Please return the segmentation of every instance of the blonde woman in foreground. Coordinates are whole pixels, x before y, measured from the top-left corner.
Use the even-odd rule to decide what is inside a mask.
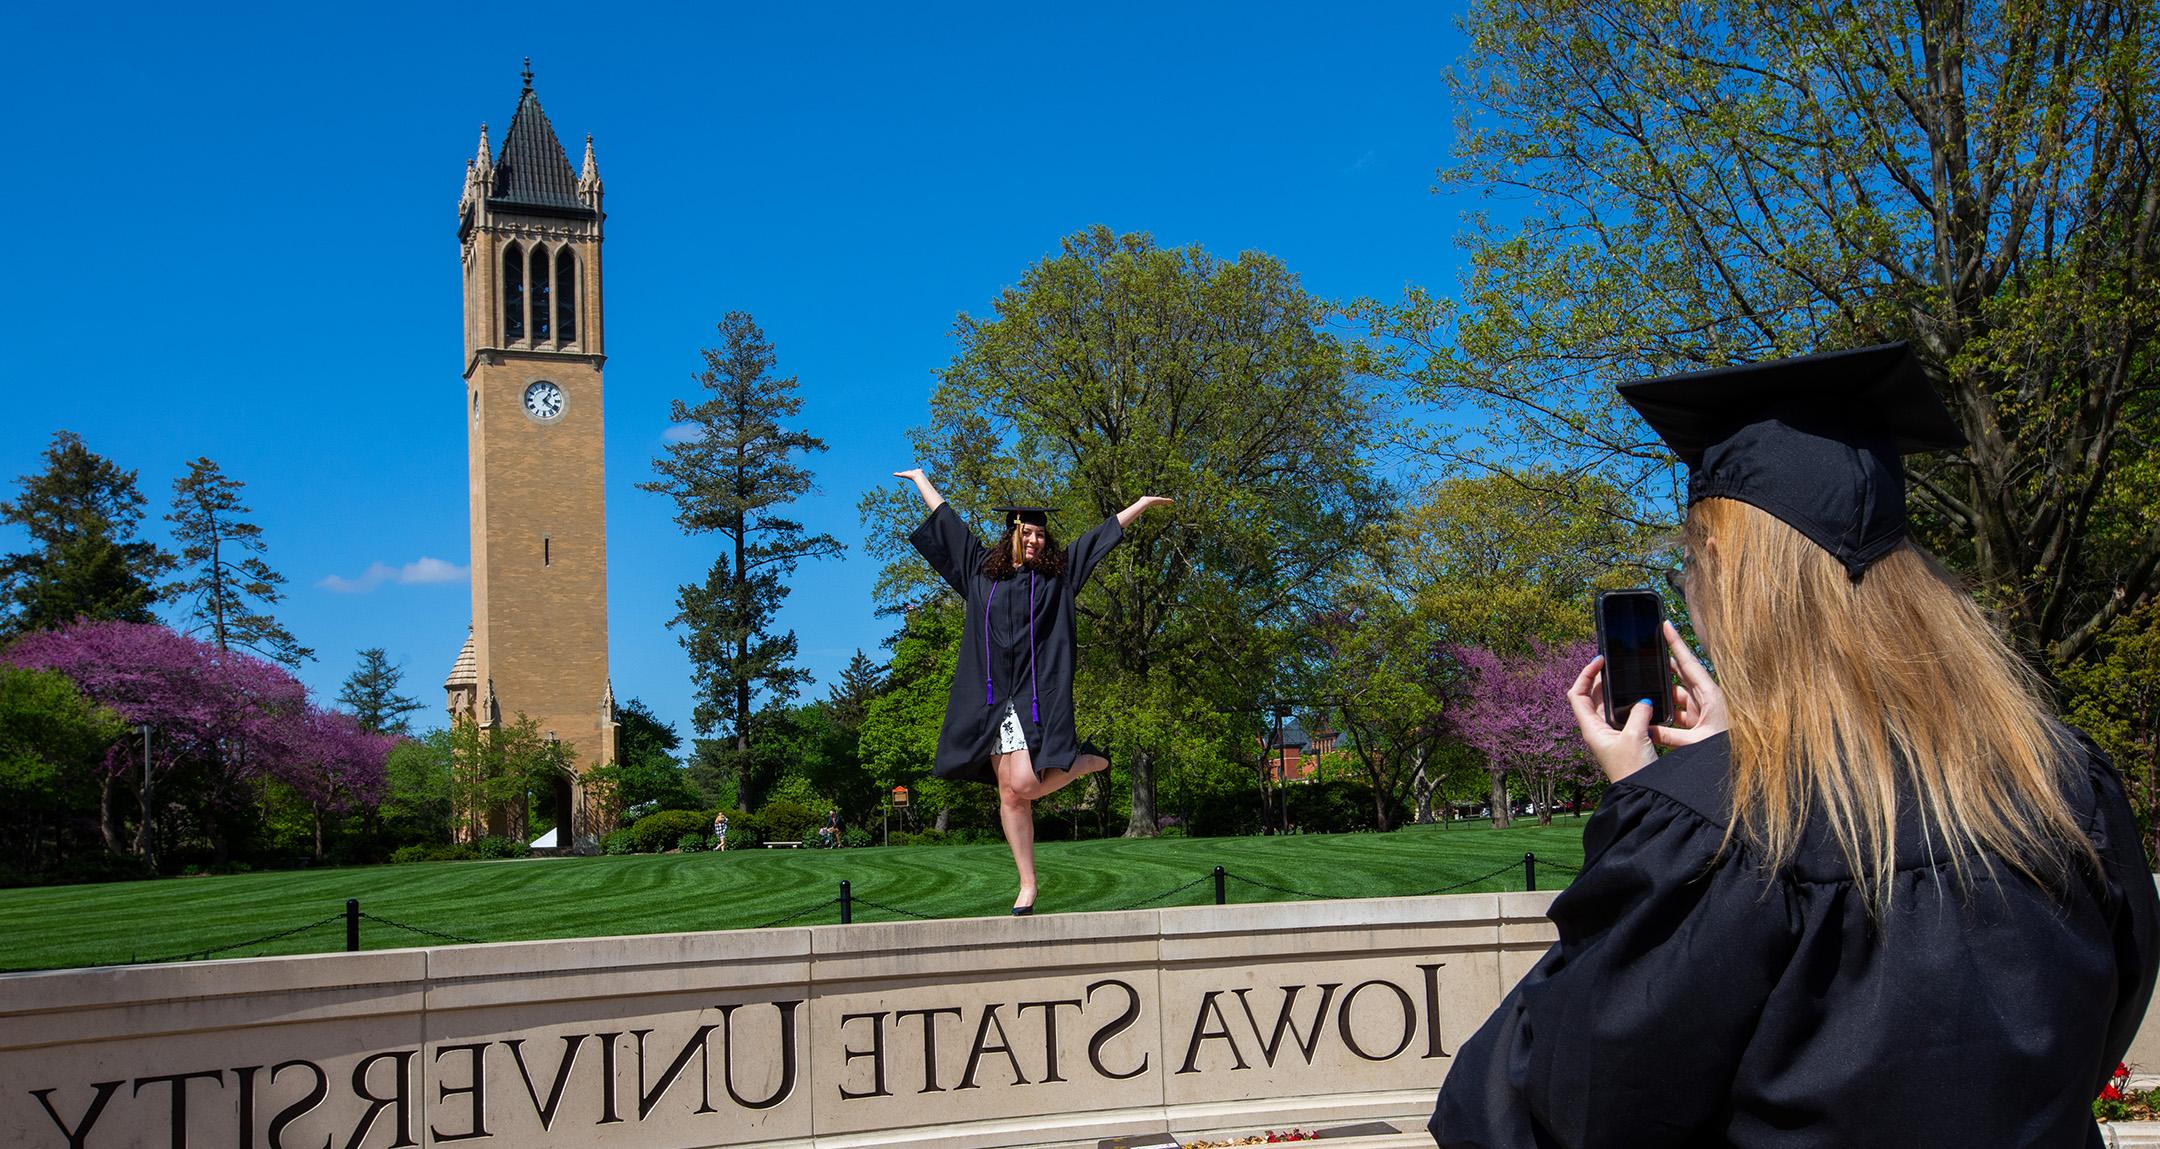
[[[1715,681],[1666,624],[1676,674],[1675,725],[1652,729],[1646,699],[1619,730],[1605,722],[1600,663],[1586,666],[1568,696],[1589,750],[1613,785],[1585,832],[1586,867],[1549,910],[1560,939],[1454,1058],[1430,1128],[1440,1146],[2100,1146],[2089,1105],[2134,1036],[2153,988],[2160,906],[2118,774],[2092,743],[2054,720],[2040,685],[1964,593],[1906,535],[1901,454],[1963,446],[1963,438],[1903,344],[1629,384],[1621,392],[1691,469],[1681,588],[1718,674]]]

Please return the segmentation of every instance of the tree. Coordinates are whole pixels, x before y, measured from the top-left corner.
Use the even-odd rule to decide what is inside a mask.
[[[2064,684],[2073,699],[2065,711],[2065,719],[2088,733],[2115,761],[2141,826],[2144,846],[2149,862],[2160,857],[2160,604],[2149,603],[2110,628],[2092,657],[2064,669]]]
[[[280,588],[286,579],[267,564],[261,528],[246,517],[251,511],[239,498],[245,484],[224,475],[216,463],[205,457],[190,462],[188,473],[174,480],[173,510],[165,518],[173,524],[173,538],[181,545],[180,564],[185,576],[163,589],[163,598],[174,601],[189,600],[188,616],[195,622],[186,633],[208,633],[211,642],[221,650],[240,648],[286,666],[296,667],[315,656],[268,612],[284,597]]]
[[[452,721],[450,744],[450,801],[455,836],[467,842],[491,836],[523,841],[529,837],[532,794],[551,791],[556,776],[574,771],[575,749],[543,736],[537,721],[520,712],[509,722],[481,726],[462,714]]]
[[[309,705],[297,722],[285,724],[288,741],[280,750],[273,774],[307,804],[313,815],[314,858],[324,859],[324,817],[377,807],[387,793],[386,761],[399,738],[369,729],[353,715]]]
[[[137,487],[137,475],[90,451],[78,434],[61,430],[44,453],[45,470],[18,478],[18,497],[0,504],[0,520],[25,529],[34,549],[0,557],[0,591],[6,602],[5,630],[14,633],[50,630],[80,619],[149,622],[158,597],[157,580],[171,567],[172,558],[152,543],[136,538],[146,502]]]
[[[410,729],[405,715],[424,708],[418,700],[398,693],[403,673],[401,668],[390,662],[384,649],[379,647],[359,650],[359,666],[344,682],[337,700],[366,730],[381,734],[404,735]]]
[[[1281,645],[1267,633],[1288,626],[1345,558],[1361,526],[1385,511],[1387,491],[1370,476],[1368,457],[1385,413],[1351,369],[1344,346],[1317,324],[1321,309],[1280,262],[1260,252],[1222,261],[1198,247],[1163,248],[1146,235],[1117,236],[1101,226],[1073,235],[999,297],[988,320],[962,315],[955,326],[960,349],[933,394],[930,424],[913,432],[917,455],[955,506],[980,513],[997,502],[1044,503],[1075,531],[1096,524],[1146,494],[1170,496],[1177,506],[1138,522],[1077,602],[1082,673],[1103,679],[1116,705],[1081,718],[1123,749],[1132,797],[1128,834],[1156,833],[1155,766],[1177,724],[1167,713],[1142,713],[1149,700],[1176,700],[1208,712],[1253,708],[1270,673],[1265,658]],[[888,603],[930,596],[930,574],[901,541],[920,513],[900,494],[864,500],[890,564],[880,588]],[[1214,673],[1220,667],[1252,668],[1236,677]]]
[[[319,765],[311,760],[313,741],[306,730],[310,709],[303,686],[285,669],[241,652],[223,650],[155,624],[82,621],[55,631],[26,635],[7,649],[6,660],[15,666],[55,671],[66,676],[91,700],[119,715],[128,725],[150,727],[149,747],[133,736],[110,748],[100,770],[99,825],[112,853],[131,852],[155,866],[162,823],[199,826],[221,861],[230,856],[234,821],[254,814],[258,779],[294,782],[297,771]],[[123,841],[119,796],[133,791],[140,812],[131,844]]]
[[[1375,829],[1392,830],[1391,813],[1413,786],[1418,786],[1418,811],[1429,821],[1431,764],[1443,739],[1449,736],[1451,711],[1459,702],[1459,669],[1448,653],[1443,634],[1431,618],[1386,595],[1366,594],[1320,616],[1313,628],[1313,653],[1306,665],[1310,680],[1305,693],[1316,701],[1318,712],[1348,736],[1350,753],[1372,793]]]
[[[431,732],[422,738],[401,740],[391,751],[385,763],[385,794],[379,810],[389,836],[396,841],[448,843],[456,839],[456,776],[454,768],[456,735],[450,728]]]
[[[1679,493],[1668,457],[1613,400],[1612,383],[1636,376],[1900,338],[1914,342],[1973,446],[1961,455],[1917,462],[1911,492],[1931,545],[1967,571],[2037,663],[2062,665],[2086,656],[2104,629],[2154,596],[2160,556],[2160,506],[2152,498],[2160,328],[2160,183],[2150,142],[2160,124],[2160,91],[2145,5],[1831,3],[1826,0],[1675,5],[1639,0],[1480,2],[1466,19],[1471,49],[1451,85],[1463,114],[1456,159],[1443,184],[1520,196],[1514,209],[1479,221],[1460,306],[1415,293],[1399,307],[1368,311],[1391,342],[1380,365],[1401,368],[1417,394],[1479,430],[1455,445],[1472,459],[1541,463],[1614,475],[1653,517],[1671,517]]]
[[[838,680],[830,690],[827,701],[836,722],[851,730],[860,728],[871,702],[882,692],[884,676],[876,664],[861,649],[857,649],[849,662],[842,670]]]
[[[0,824],[8,828],[0,838],[9,844],[13,864],[31,872],[62,856],[73,845],[71,827],[81,813],[96,809],[99,771],[108,750],[126,734],[127,726],[119,715],[86,698],[70,680],[59,673],[0,666]]]
[[[1549,824],[1561,783],[1591,784],[1600,779],[1581,745],[1566,695],[1574,677],[1596,652],[1588,643],[1564,647],[1538,648],[1524,656],[1506,657],[1478,647],[1457,647],[1453,657],[1473,676],[1466,703],[1460,708],[1456,726],[1462,740],[1483,755],[1492,779],[1492,821],[1497,828],[1508,825],[1507,774],[1518,773],[1534,803],[1541,825]]]
[[[1592,607],[1597,591],[1656,583],[1650,564],[1659,539],[1637,522],[1623,492],[1596,476],[1531,469],[1498,471],[1436,482],[1374,536],[1352,585],[1354,595],[1392,597],[1422,626],[1438,628],[1452,642],[1515,654],[1527,652],[1534,645],[1573,642],[1593,633]],[[1425,633],[1414,626],[1389,631],[1407,636]]]
[[[586,773],[589,786],[595,778],[610,787],[619,809],[646,812],[670,809],[697,810],[709,805],[711,796],[698,793],[675,754],[682,742],[675,728],[659,719],[642,701],[634,698],[617,708],[616,761]]]
[[[892,640],[893,652],[883,692],[869,702],[858,736],[858,754],[879,788],[887,793],[895,786],[910,787],[916,809],[945,810],[959,800],[949,785],[933,777],[932,769],[964,623],[962,606],[948,594],[905,611],[900,631]]]
[[[698,691],[692,722],[699,733],[725,732],[740,752],[749,748],[750,724],[761,700],[787,702],[809,675],[795,665],[795,633],[775,630],[776,615],[789,590],[785,581],[800,561],[838,556],[844,548],[831,535],[806,533],[803,525],[776,512],[814,489],[812,473],[797,463],[798,456],[825,450],[823,440],[783,425],[800,411],[796,379],[772,377],[776,359],[770,343],[749,314],[736,310],[719,323],[723,347],[702,350],[706,367],[695,379],[708,396],[695,406],[673,400],[670,418],[689,432],[669,443],[653,464],[659,478],[639,484],[641,489],[673,497],[677,523],[689,533],[719,533],[726,547],[702,583],[681,586],[673,626],[683,627],[682,643],[691,658]]]

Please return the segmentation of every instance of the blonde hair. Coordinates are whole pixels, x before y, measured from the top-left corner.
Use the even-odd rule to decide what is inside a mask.
[[[2098,866],[2097,853],[2078,828],[2061,786],[2067,755],[2037,676],[2007,645],[1980,609],[1929,556],[1908,540],[1854,581],[1830,554],[1772,515],[1736,500],[1709,497],[1691,507],[1684,532],[1689,564],[1687,594],[1696,628],[1712,658],[1730,710],[1733,816],[1725,841],[1740,835],[1772,869],[1791,861],[1809,817],[1824,817],[1872,914],[1887,908],[1896,864],[1897,807],[1901,790],[1912,796],[1931,845],[1969,889],[1972,861],[1992,855],[2049,888],[2060,889],[2077,859]]]

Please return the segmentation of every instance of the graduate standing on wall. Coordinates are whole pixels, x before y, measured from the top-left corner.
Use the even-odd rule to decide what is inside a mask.
[[[1126,528],[1150,508],[1171,500],[1146,495],[1061,549],[1049,532],[1047,510],[1037,507],[1001,507],[1007,530],[995,546],[985,548],[918,468],[894,474],[913,483],[931,513],[909,540],[966,605],[966,623],[933,768],[936,776],[996,785],[1001,824],[1016,865],[1020,885],[1012,914],[1031,915],[1036,897],[1033,803],[1082,776],[1108,768],[1107,758],[1075,741],[1072,695],[1075,642],[1073,599],[1102,558],[1122,540]]]

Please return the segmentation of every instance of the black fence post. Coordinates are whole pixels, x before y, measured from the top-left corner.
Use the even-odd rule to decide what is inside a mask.
[[[1537,888],[1536,881],[1536,860],[1534,852],[1526,852],[1524,859],[1525,887],[1526,891],[1535,892]]]
[[[359,900],[348,898],[345,909],[346,935],[346,952],[356,952],[360,951],[360,919]]]
[[[839,903],[839,918],[840,924],[851,924],[852,914],[852,902],[851,883],[847,880],[842,880],[840,884]]]
[[[1216,905],[1226,905],[1226,876],[1224,867],[1218,865],[1213,868],[1214,896]]]

